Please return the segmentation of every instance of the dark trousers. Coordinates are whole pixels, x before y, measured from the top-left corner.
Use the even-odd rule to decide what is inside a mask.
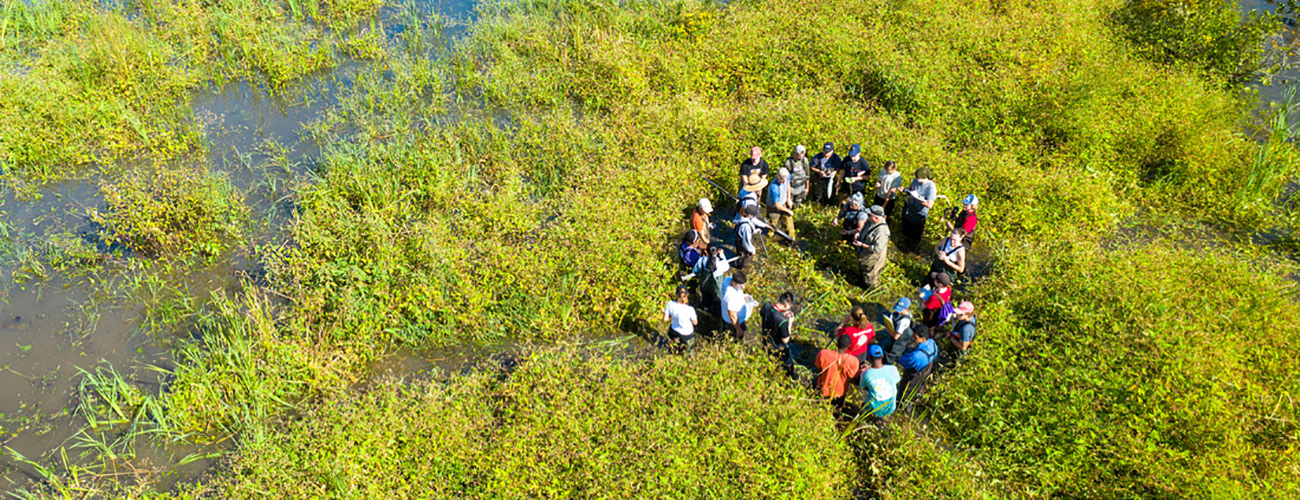
[[[906,402],[906,407],[909,411],[911,406],[915,401],[923,392],[927,381],[933,369],[935,363],[931,362],[929,366],[921,370],[917,370],[905,369],[900,381],[899,402]]]
[[[887,217],[892,216],[893,210],[897,200],[892,197],[887,200],[877,195],[873,200],[873,204],[882,207]]]
[[[755,254],[747,252],[742,246],[738,246],[737,251],[738,259],[732,263],[732,267],[736,269],[745,269],[751,261]]]
[[[738,342],[743,341],[747,333],[747,322],[742,322],[739,326],[740,333],[738,335],[732,325],[723,321],[721,334]],[[727,314],[727,312],[723,310],[723,314]]]
[[[672,342],[670,348],[676,351],[689,351],[693,349],[696,341],[696,335],[693,333],[689,335],[683,335],[670,328],[667,335]]]
[[[901,228],[904,241],[904,248],[914,252],[920,245],[924,236],[926,217],[918,214],[905,212],[902,217],[902,226]]]

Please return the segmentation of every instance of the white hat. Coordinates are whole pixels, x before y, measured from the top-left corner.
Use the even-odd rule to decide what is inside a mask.
[[[701,198],[698,203],[699,208],[706,213],[711,213],[713,210],[711,203],[708,198]]]
[[[796,154],[797,153],[804,153],[807,151],[806,150],[805,146],[801,145],[797,145],[795,149]]]
[[[789,170],[787,168],[783,167],[778,170],[778,176],[788,178],[790,174]]]

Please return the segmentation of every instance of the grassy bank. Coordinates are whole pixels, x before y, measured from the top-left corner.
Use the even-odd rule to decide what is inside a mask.
[[[248,496],[271,490],[304,497],[423,492],[453,496],[608,496],[656,491],[668,496],[841,496],[852,490],[887,498],[1281,496],[1297,491],[1296,389],[1294,305],[1274,254],[1242,241],[1280,223],[1272,202],[1297,167],[1284,139],[1260,145],[1240,133],[1247,104],[1232,88],[1223,60],[1162,59],[1118,24],[1137,22],[1119,1],[1035,3],[832,1],[675,2],[644,4],[555,1],[490,4],[437,71],[416,62],[426,54],[398,42],[382,44],[387,64],[364,70],[331,114],[309,129],[324,148],[319,168],[294,188],[289,241],[257,250],[277,305],[249,284],[239,299],[214,301],[197,314],[202,343],[186,347],[169,389],[155,395],[168,413],[169,432],[195,440],[239,439],[240,450],[218,474],[179,493]],[[735,165],[748,146],[761,145],[777,161],[794,145],[860,143],[871,164],[897,159],[905,173],[929,165],[943,195],[981,195],[981,245],[991,254],[990,276],[963,292],[977,302],[983,323],[975,354],[945,374],[914,417],[900,416],[888,434],[849,426],[843,440],[828,439],[831,417],[807,390],[776,382],[766,360],[730,347],[687,358],[616,361],[564,351],[543,351],[510,374],[479,373],[353,390],[368,363],[399,347],[423,348],[500,339],[565,339],[617,329],[646,331],[673,285],[670,243],[682,229],[682,211],[702,195],[720,199],[698,176],[734,182]],[[765,299],[789,285],[809,300],[799,336],[820,342],[817,320],[836,319],[850,303],[884,303],[912,291],[928,262],[895,254],[881,291],[863,294],[843,277],[857,269],[826,227],[833,208],[804,207],[798,215],[808,252],[773,248],[753,287]],[[1117,244],[1135,219],[1157,228],[1149,238]],[[753,460],[734,464],[717,451],[732,450]],[[705,470],[672,460],[728,464]],[[381,460],[405,454],[423,461]]]

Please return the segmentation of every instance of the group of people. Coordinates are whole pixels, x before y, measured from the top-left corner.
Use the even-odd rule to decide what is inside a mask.
[[[713,203],[707,197],[698,201],[677,251],[689,278],[696,278],[700,294],[699,307],[714,319],[713,329],[736,340],[744,340],[751,315],[757,310],[764,343],[793,377],[795,362],[790,350],[798,299],[789,291],[761,305],[745,291],[748,279],[745,269],[754,264],[762,235],[770,231],[780,243],[795,244],[795,208],[809,201],[841,207],[832,224],[839,230],[843,243],[857,254],[864,287],[874,289],[886,264],[891,240],[896,248],[914,252],[921,243],[930,213],[940,195],[928,168],[919,168],[906,188],[896,162],[887,161],[875,176],[859,145],[853,144],[842,159],[832,143],[827,142],[819,153],[809,159],[804,146],[797,146],[774,176],[759,146],[740,165],[734,217],[730,221],[734,231],[734,257],[729,258],[715,230]],[[975,306],[969,301],[953,302],[953,284],[967,272],[967,253],[978,227],[978,196],[963,197],[960,209],[950,209],[942,218],[949,231],[934,247],[930,272],[917,291],[920,317],[913,319],[913,298],[899,298],[881,319],[882,328],[877,329],[865,308],[854,306],[830,336],[831,347],[819,351],[813,363],[821,393],[843,410],[855,387],[860,388],[862,411],[881,419],[893,413],[897,401],[907,402],[920,393],[943,353],[954,359],[968,352],[976,334]],[[701,318],[690,304],[691,288],[681,284],[663,312],[672,342],[685,349],[693,348]],[[903,199],[898,238],[891,238],[890,220],[899,199]],[[864,203],[869,190],[873,196],[873,205]],[[760,207],[765,210],[766,220],[759,219]]]

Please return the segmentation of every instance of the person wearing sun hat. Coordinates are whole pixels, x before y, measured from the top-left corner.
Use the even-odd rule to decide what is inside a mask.
[[[711,230],[715,226],[710,220],[710,216],[713,212],[713,208],[710,201],[706,198],[701,198],[696,207],[692,212],[690,223],[692,229],[698,233],[705,246],[712,242]]]
[[[969,350],[974,338],[976,334],[976,321],[973,303],[969,301],[963,301],[954,308],[954,315],[955,323],[953,329],[950,334],[950,342],[957,351],[958,356],[962,356]]]
[[[902,297],[895,304],[890,315],[885,317],[885,333],[876,335],[876,342],[882,348],[884,364],[893,365],[905,351],[912,340],[913,320],[910,309],[912,301],[906,297]]]
[[[827,205],[833,202],[836,175],[840,168],[841,158],[836,154],[834,145],[830,142],[826,142],[819,153],[813,157],[809,165],[810,173],[810,196],[815,200]]]
[[[767,186],[770,169],[768,162],[762,156],[762,149],[758,146],[751,147],[750,156],[743,161],[739,168],[739,183],[742,191],[746,191],[754,193],[762,193],[763,188]]]
[[[901,380],[901,376],[896,366],[884,363],[884,350],[878,345],[871,345],[867,353],[867,366],[862,372],[860,378],[860,385],[863,396],[863,408],[869,415],[879,418],[887,417],[894,412],[898,384]]]
[[[954,210],[954,214],[950,219],[945,221],[950,229],[959,228],[966,232],[962,240],[962,244],[965,248],[969,249],[973,243],[974,233],[978,225],[978,218],[976,212],[979,202],[979,198],[974,194],[969,194],[962,199],[962,208]]]
[[[841,238],[847,244],[852,245],[859,232],[864,229],[869,221],[868,211],[864,203],[864,197],[859,193],[855,193],[844,203],[832,224],[841,226]]]

